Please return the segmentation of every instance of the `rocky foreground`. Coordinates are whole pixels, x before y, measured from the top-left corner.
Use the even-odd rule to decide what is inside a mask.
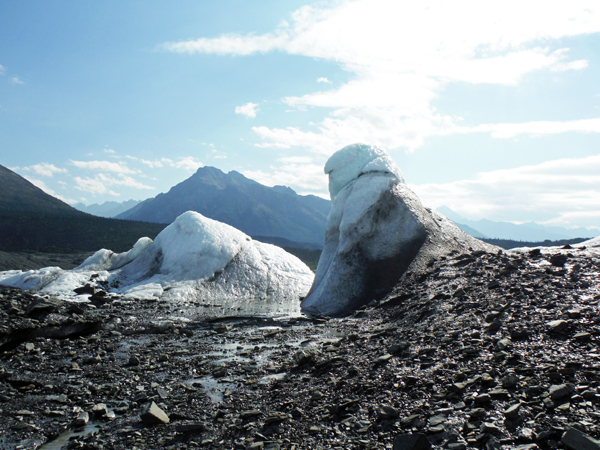
[[[125,300],[96,291],[89,305],[39,298],[14,289],[2,288],[0,302],[0,448],[49,449],[166,449],[195,448],[218,449],[467,449],[600,449],[600,345],[600,259],[582,249],[567,249],[541,255],[539,251],[517,254],[475,252],[438,259],[423,275],[407,276],[390,297],[339,320],[324,317],[287,319],[236,318],[208,320],[201,305]]]

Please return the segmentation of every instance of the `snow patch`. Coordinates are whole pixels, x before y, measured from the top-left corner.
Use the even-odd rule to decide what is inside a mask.
[[[578,247],[582,246],[591,247],[600,247],[600,236],[595,238],[579,243],[581,244],[577,244]]]
[[[116,270],[131,262],[135,259],[152,244],[152,239],[145,237],[141,237],[136,243],[132,249],[123,253],[116,253],[110,250],[104,249],[99,250],[93,255],[86,259],[77,269],[84,270],[93,270],[97,271],[102,270]]]

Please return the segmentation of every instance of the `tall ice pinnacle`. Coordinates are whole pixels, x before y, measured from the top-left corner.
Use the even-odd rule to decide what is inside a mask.
[[[464,233],[446,218],[422,206],[418,198],[406,185],[400,170],[386,152],[379,148],[362,144],[352,144],[334,153],[325,164],[325,172],[329,177],[329,188],[333,206],[327,220],[324,248],[319,261],[314,282],[302,305],[304,312],[328,315],[344,315],[373,300],[381,299],[391,292],[400,279],[409,269],[422,270],[429,261],[452,251],[482,250],[490,247]]]

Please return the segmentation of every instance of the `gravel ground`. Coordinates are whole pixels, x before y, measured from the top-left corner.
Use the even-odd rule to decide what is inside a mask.
[[[96,293],[89,304],[70,304],[4,287],[0,295],[0,448],[13,448],[78,449],[399,449],[600,449],[600,343],[600,259],[580,249],[567,249],[548,253],[501,254],[478,252],[439,259],[424,273],[408,275],[390,297],[344,318],[210,318],[203,307],[154,301],[129,301]]]

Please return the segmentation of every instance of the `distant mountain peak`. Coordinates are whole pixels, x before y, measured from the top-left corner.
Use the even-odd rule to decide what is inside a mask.
[[[137,205],[130,210],[118,215],[117,218],[171,224],[182,212],[195,211],[206,217],[229,224],[249,235],[278,237],[301,243],[315,243],[321,246],[324,240],[325,226],[330,207],[330,201],[312,196],[300,196],[292,189],[285,186],[268,187],[248,178],[236,171],[226,173],[215,167],[205,166],[198,169],[195,174],[173,187],[166,193],[160,194]]]
[[[293,189],[287,186],[279,185],[277,185],[272,187],[272,190],[285,194],[289,195],[296,196],[297,194]]]
[[[94,204],[86,205],[82,203],[74,203],[72,206],[80,211],[100,217],[112,218],[136,206],[141,201],[137,200],[128,200],[123,202],[107,201],[101,204]]]
[[[466,219],[446,206],[441,206],[436,210],[454,222],[467,233],[477,237],[473,232],[477,232],[481,235],[494,239],[505,239],[518,241],[537,242],[541,242],[545,240],[557,240],[592,237],[598,234],[600,230],[589,230],[582,228],[571,229],[562,227],[548,227],[534,222],[530,222],[519,224],[508,222],[498,222],[487,219],[473,220]]]

